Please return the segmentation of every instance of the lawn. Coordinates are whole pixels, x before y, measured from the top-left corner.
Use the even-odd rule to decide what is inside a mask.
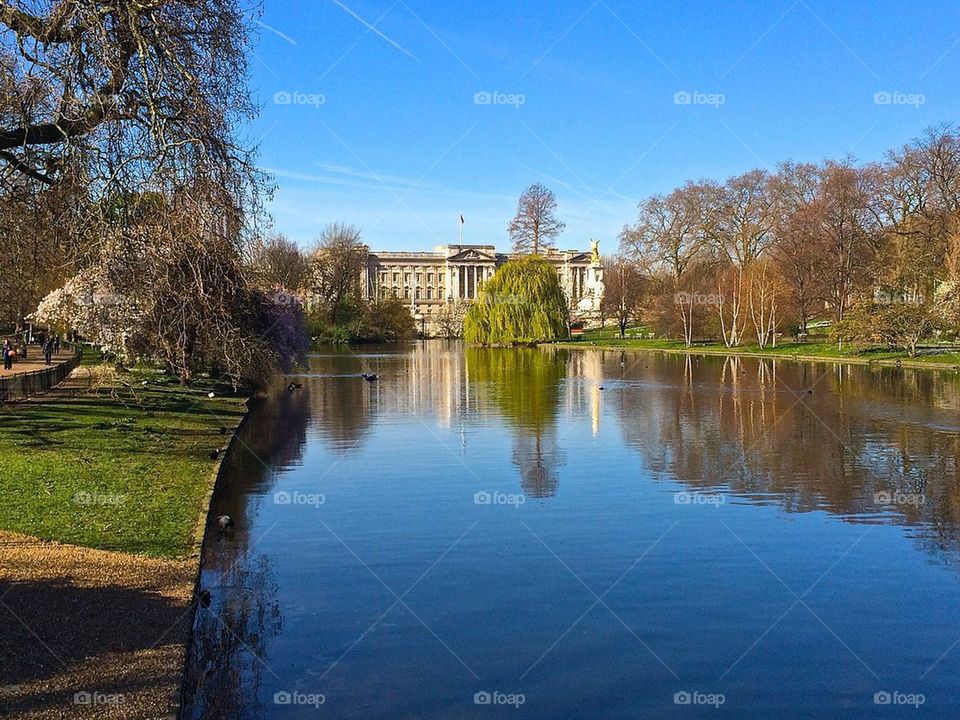
[[[108,374],[106,385],[96,391],[71,394],[59,391],[28,402],[0,406],[0,528],[73,544],[169,558],[181,557],[189,551],[201,508],[215,465],[210,450],[224,446],[230,437],[219,434],[222,426],[233,428],[245,413],[244,398],[204,380],[187,389],[156,371],[140,370],[120,375]],[[206,396],[212,389],[218,394],[213,400]]]
[[[746,344],[733,349],[725,347],[722,343],[698,342],[689,350],[682,341],[663,339],[645,339],[649,329],[644,327],[630,328],[627,332],[628,337],[621,340],[616,327],[606,327],[586,331],[578,344],[593,344],[603,347],[658,350],[682,352],[686,351],[731,354],[757,354],[787,357],[812,357],[869,362],[873,361],[887,363],[899,361],[905,364],[929,364],[960,365],[960,354],[953,347],[942,351],[926,349],[912,359],[904,351],[894,351],[881,347],[859,347],[848,345],[841,349],[836,343],[821,338],[801,343],[792,342],[780,343],[775,347],[760,348],[756,345]],[[640,335],[642,339],[629,335]]]

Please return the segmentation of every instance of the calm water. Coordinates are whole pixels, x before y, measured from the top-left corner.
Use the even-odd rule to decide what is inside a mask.
[[[227,537],[210,530],[201,585],[211,590],[212,603],[196,615],[187,717],[472,718],[803,718],[960,717],[960,375],[907,370],[593,351],[475,350],[433,341],[412,349],[318,352],[299,390],[281,389],[259,407],[240,436],[212,514],[232,514],[238,527]],[[376,372],[379,382],[365,382],[361,372]]]

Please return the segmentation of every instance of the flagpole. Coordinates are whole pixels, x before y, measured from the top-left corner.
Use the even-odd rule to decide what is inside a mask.
[[[463,230],[464,220],[462,213],[460,214],[459,231],[459,244],[462,245]]]

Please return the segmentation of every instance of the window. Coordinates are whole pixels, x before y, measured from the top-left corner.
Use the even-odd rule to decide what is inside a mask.
[[[420,298],[421,300],[421,289],[419,286],[415,288],[415,299],[419,300]]]
[[[409,273],[405,273],[404,278],[405,283],[409,284],[411,280],[411,274]]]
[[[410,299],[410,288],[406,287],[403,292],[403,297],[406,299]]]
[[[394,272],[396,273],[393,273],[393,283],[398,285],[399,281],[399,277],[400,279],[399,273]]]
[[[427,299],[433,299],[433,288],[428,286],[427,291]]]
[[[420,284],[422,281],[422,273],[418,273],[420,272],[416,273],[416,280],[417,284]]]
[[[428,283],[433,283],[434,281],[434,273],[428,273],[427,275],[427,279]]]

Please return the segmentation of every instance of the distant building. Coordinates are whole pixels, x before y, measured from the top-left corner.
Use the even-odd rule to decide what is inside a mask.
[[[409,303],[412,314],[420,319],[426,332],[431,332],[432,318],[443,304],[459,301],[472,301],[478,297],[483,285],[498,269],[515,255],[498,253],[493,245],[451,245],[437,248],[431,252],[400,252],[380,251],[368,253],[363,282],[363,297],[370,300],[396,297]],[[552,251],[542,255],[557,271],[574,319],[592,322],[598,319],[603,290],[603,271],[601,259],[595,242],[592,252],[570,251]]]

